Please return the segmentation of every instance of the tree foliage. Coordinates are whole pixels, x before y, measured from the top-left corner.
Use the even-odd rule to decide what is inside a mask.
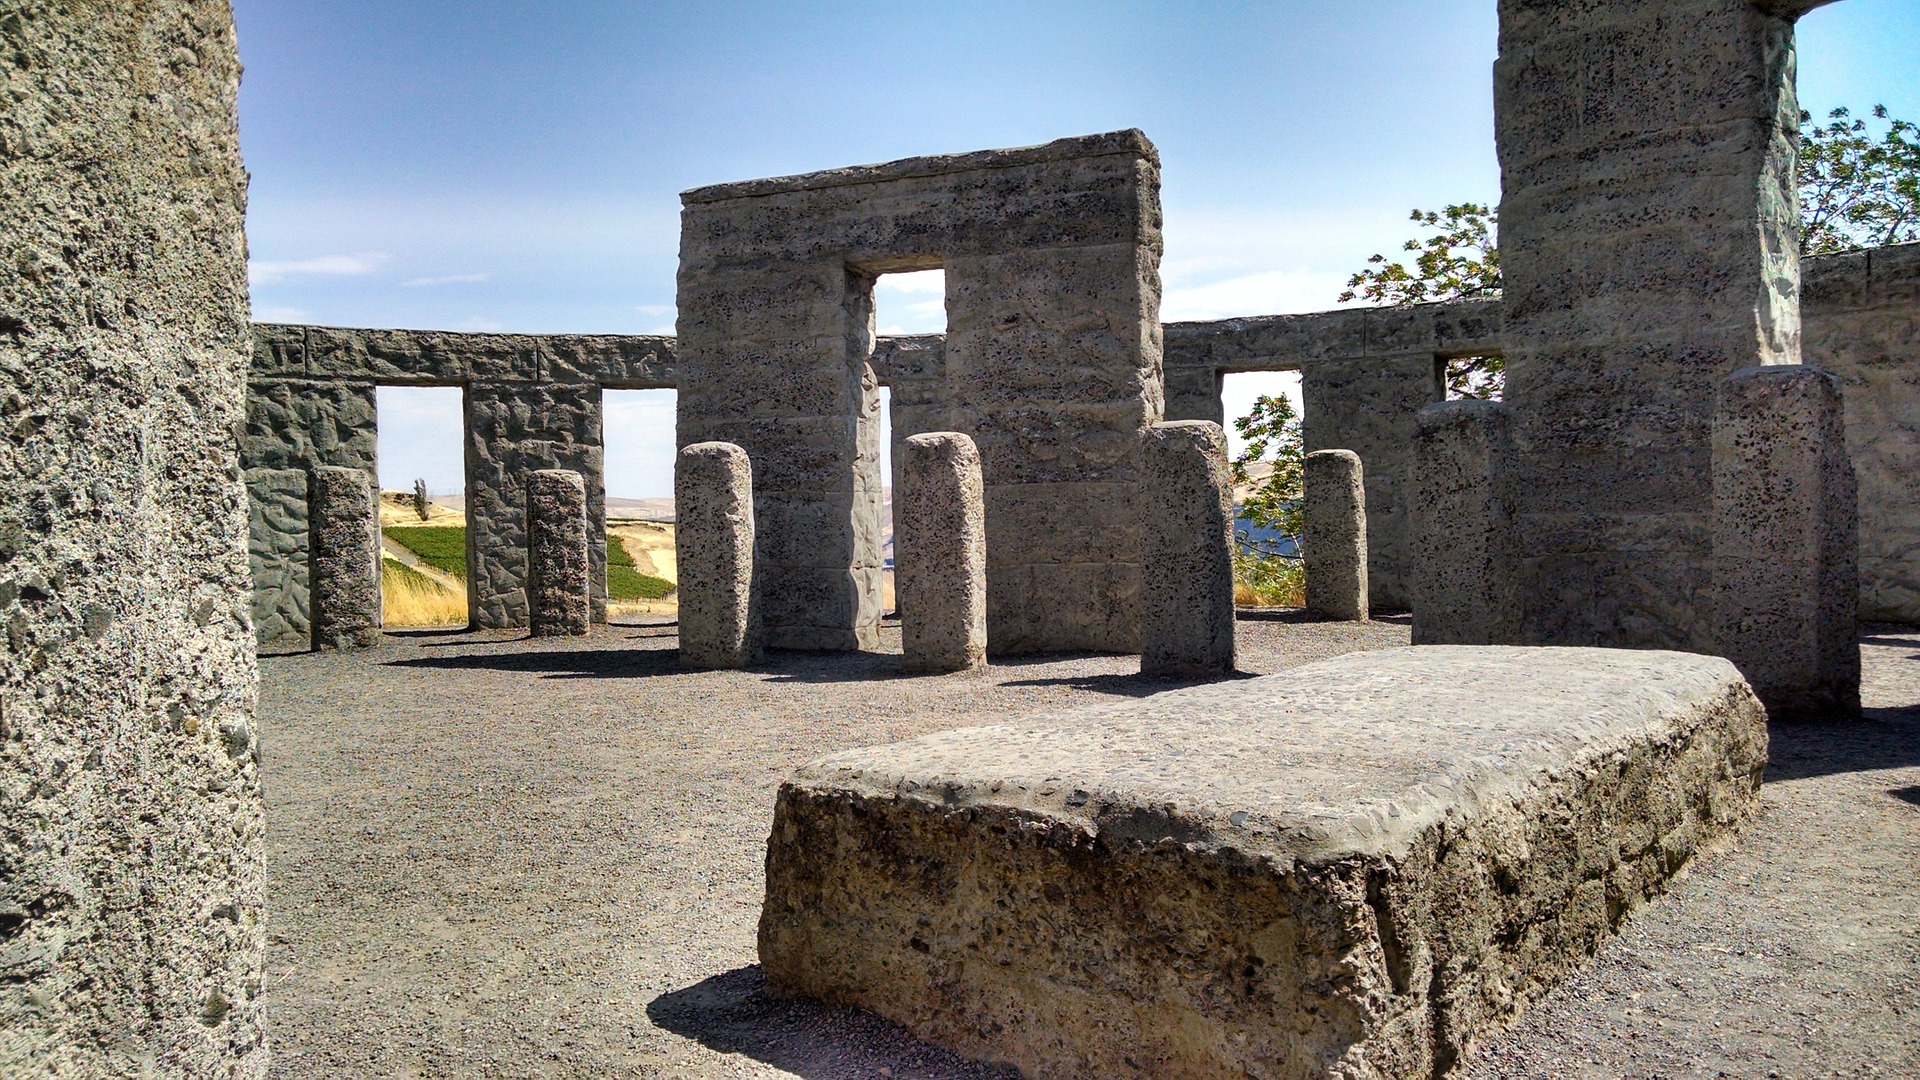
[[[1824,125],[1815,124],[1810,113],[1801,112],[1801,144],[1797,179],[1801,205],[1801,245],[1803,254],[1816,254],[1920,240],[1920,127],[1909,121],[1892,118],[1883,104],[1871,109],[1874,125],[1842,108],[1831,110]]]
[[[1339,295],[1339,303],[1363,300],[1382,305],[1406,305],[1499,295],[1501,284],[1497,243],[1497,209],[1484,204],[1464,203],[1446,206],[1441,212],[1413,210],[1410,220],[1439,231],[1423,240],[1411,239],[1404,243],[1403,251],[1416,253],[1412,269],[1377,252],[1367,260],[1373,268],[1360,271],[1349,279],[1347,289]]]
[[[1250,413],[1233,421],[1236,430],[1244,441],[1243,451],[1232,461],[1231,474],[1235,488],[1248,490],[1240,518],[1279,534],[1287,542],[1276,544],[1257,540],[1244,530],[1236,530],[1242,550],[1296,559],[1302,526],[1303,468],[1304,451],[1300,419],[1286,396],[1258,396]]]
[[[1234,489],[1247,492],[1239,519],[1279,538],[1256,536],[1251,529],[1236,527],[1234,563],[1237,592],[1246,591],[1251,602],[1292,606],[1304,604],[1304,569],[1299,557],[1303,517],[1303,440],[1300,418],[1286,396],[1258,396],[1250,413],[1233,421],[1245,445],[1230,465]]]

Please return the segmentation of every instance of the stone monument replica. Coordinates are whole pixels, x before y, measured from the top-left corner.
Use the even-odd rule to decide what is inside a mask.
[[[702,188],[684,193],[678,300],[679,444],[721,440],[743,446],[754,463],[763,616],[769,646],[849,650],[875,645],[880,614],[880,492],[872,289],[878,274],[944,267],[949,325],[943,350],[948,419],[934,429],[968,433],[981,453],[987,512],[988,640],[996,653],[1078,649],[1131,652],[1138,646],[1140,536],[1132,512],[1141,434],[1161,414],[1158,257],[1161,249],[1157,154],[1140,131],[1122,131],[1019,149],[936,157]]]

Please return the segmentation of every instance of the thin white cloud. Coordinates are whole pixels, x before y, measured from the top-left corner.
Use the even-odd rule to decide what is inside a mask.
[[[667,304],[650,304],[646,305],[636,305],[635,310],[643,314],[651,316],[658,316],[671,314],[676,311],[675,305]]]
[[[307,323],[312,321],[312,313],[305,309],[287,306],[263,306],[252,311],[252,319],[257,322],[278,323]]]
[[[431,277],[414,278],[400,283],[402,287],[429,287],[449,284],[486,282],[491,280],[491,274],[482,272]]]
[[[876,283],[876,291],[888,291],[906,294],[935,294],[944,295],[944,269],[885,274],[879,277]]]
[[[294,260],[258,260],[249,262],[249,283],[255,285],[273,283],[296,277],[319,276],[362,276],[375,273],[390,256],[380,252],[366,252],[348,255],[327,255]]]

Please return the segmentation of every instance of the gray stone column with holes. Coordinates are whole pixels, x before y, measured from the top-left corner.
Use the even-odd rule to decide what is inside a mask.
[[[1320,450],[1305,455],[1303,469],[1303,550],[1306,610],[1309,615],[1332,620],[1365,621],[1369,616],[1366,498],[1362,459],[1350,450]]]
[[[371,476],[362,469],[337,466],[317,466],[311,475],[309,519],[311,534],[311,592],[312,644],[317,650],[363,647],[379,644],[382,625],[381,555],[377,492]]]
[[[902,625],[903,670],[911,672],[957,671],[984,665],[987,643],[985,506],[979,453],[971,438],[958,432],[914,434],[905,440],[898,468],[902,485],[895,493],[896,596]]]
[[[753,470],[746,451],[732,443],[708,442],[685,446],[679,453],[675,471],[676,557],[678,572],[680,665],[692,669],[741,668],[762,659],[762,630],[758,605],[755,506],[753,496]]]
[[[234,434],[244,426],[249,315],[244,224],[246,191],[236,114],[240,69],[228,0],[145,0],[139,3],[8,3],[0,11],[0,387],[0,627],[0,1077],[152,1076],[262,1080],[268,1074],[266,837],[255,722],[257,672],[248,619],[247,501]]]
[[[585,485],[579,473],[568,470],[536,470],[526,479],[526,523],[528,562],[529,628],[534,637],[587,635],[591,624],[592,592],[590,581],[590,532]]]
[[[1146,431],[1141,459],[1142,485],[1140,504],[1143,570],[1140,619],[1141,672],[1159,676],[1208,676],[1234,671],[1235,653],[1232,553],[1232,502],[1225,436],[1220,426],[1209,421],[1176,421],[1155,424]]]
[[[1716,399],[1713,433],[1713,567],[1714,633],[1719,652],[1737,665],[1775,719],[1856,717],[1860,710],[1860,664],[1857,637],[1858,572],[1856,481],[1846,447],[1840,382],[1836,376],[1797,364],[1744,368],[1722,382]]]
[[[1794,159],[1798,114],[1794,88],[1794,15],[1814,4],[1749,0],[1644,0],[1575,4],[1501,0],[1499,54],[1494,69],[1497,143],[1503,179],[1500,227],[1507,401],[1512,408],[1521,643],[1712,650],[1712,411],[1717,383],[1746,365],[1799,362],[1801,341]]]
[[[1517,600],[1513,595],[1513,509],[1505,471],[1511,452],[1509,409],[1500,402],[1459,400],[1432,404],[1419,411],[1411,489],[1413,644],[1509,644],[1516,635]]]

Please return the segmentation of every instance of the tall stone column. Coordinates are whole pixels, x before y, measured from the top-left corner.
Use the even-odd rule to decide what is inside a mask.
[[[1141,519],[1143,572],[1140,619],[1141,673],[1164,676],[1201,676],[1225,674],[1234,671],[1235,651],[1232,559],[1233,515],[1225,435],[1219,425],[1206,421],[1158,422],[1146,431],[1141,458]]]
[[[0,20],[6,100],[0,114],[0,429],[0,622],[8,633],[0,665],[0,1077],[213,1077],[259,1080],[267,1075],[265,825],[255,731],[256,663],[248,616],[247,501],[234,433],[244,425],[249,326],[244,219],[246,188],[235,109],[240,70],[227,0],[150,0],[140,3],[7,5]]]
[[[1511,590],[1514,574],[1512,501],[1504,471],[1512,458],[1508,408],[1497,401],[1460,400],[1429,404],[1417,416],[1411,496],[1413,643],[1485,645],[1511,642],[1516,635],[1517,602]]]
[[[374,646],[379,643],[383,626],[380,539],[377,493],[372,477],[361,468],[319,465],[313,469],[310,490],[311,610],[312,642],[316,650]]]
[[[762,659],[762,642],[755,576],[756,536],[752,468],[745,450],[731,443],[709,442],[689,445],[680,450],[675,473],[676,561],[678,569],[680,666],[697,669],[746,667]]]
[[[526,524],[528,563],[529,626],[533,637],[587,635],[591,624],[590,535],[586,490],[581,474],[568,470],[537,470],[526,479]]]
[[[986,663],[986,553],[984,497],[979,453],[971,438],[961,433],[938,432],[909,436],[898,466],[901,484],[895,495],[896,594],[902,623],[904,671],[960,671]]]
[[[1366,496],[1362,461],[1352,450],[1320,450],[1305,456],[1303,472],[1304,517],[1302,543],[1305,574],[1306,611],[1311,615],[1332,620],[1365,621],[1369,614]]]
[[[1856,479],[1846,447],[1840,382],[1836,376],[1797,364],[1744,368],[1722,383],[1717,396],[1713,433],[1713,558],[1714,631],[1719,653],[1735,663],[1775,719],[1854,717],[1860,712],[1860,664],[1856,620],[1858,600]]]
[[[1503,178],[1500,242],[1508,403],[1512,406],[1521,643],[1711,649],[1712,403],[1719,380],[1748,365],[1798,362],[1800,345],[1794,158],[1798,121],[1794,84],[1794,16],[1815,4],[1748,0],[1640,0],[1571,4],[1500,0],[1500,52],[1494,70],[1497,143]]]

